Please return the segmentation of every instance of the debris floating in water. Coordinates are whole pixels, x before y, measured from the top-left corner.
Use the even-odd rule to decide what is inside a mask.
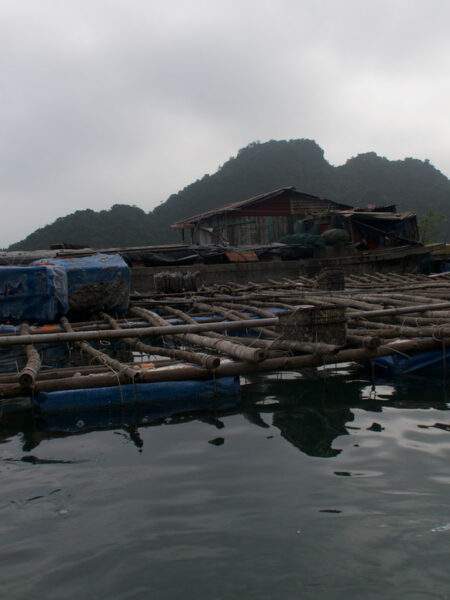
[[[376,422],[373,422],[371,426],[366,428],[370,431],[380,432],[384,430],[385,429],[383,426]]]
[[[213,445],[218,446],[224,444],[225,440],[223,437],[218,437],[208,441],[208,443]]]

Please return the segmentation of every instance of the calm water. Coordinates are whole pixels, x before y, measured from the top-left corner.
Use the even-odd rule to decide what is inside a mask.
[[[3,598],[37,598],[154,599],[317,598],[449,598],[450,505],[449,500],[450,418],[446,395],[448,388],[443,381],[380,383],[374,388],[360,376],[349,374],[326,380],[304,381],[294,374],[251,379],[243,388],[241,405],[228,411],[170,417],[149,424],[82,431],[72,435],[50,432],[64,425],[36,423],[28,416],[4,417],[0,422],[1,455],[0,522],[1,539],[0,576]]]

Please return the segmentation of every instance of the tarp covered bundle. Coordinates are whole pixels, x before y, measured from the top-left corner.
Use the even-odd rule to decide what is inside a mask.
[[[70,311],[82,311],[103,310],[124,311],[128,308],[130,289],[130,269],[120,255],[95,254],[97,255],[66,259],[52,258],[37,260],[27,266],[0,266],[0,322],[18,323],[24,321],[32,323],[50,323]]]
[[[9,266],[0,268],[0,322],[17,322],[25,320],[32,322],[50,322],[60,315],[67,313],[69,307],[68,302],[68,286],[66,272],[61,267],[55,266],[44,265],[31,267],[15,267]]]
[[[51,265],[62,269],[67,273],[68,299],[70,310],[75,311],[100,310],[124,311],[128,308],[131,276],[129,267],[119,254],[96,254],[96,255],[73,258],[54,258],[36,261],[32,265]]]

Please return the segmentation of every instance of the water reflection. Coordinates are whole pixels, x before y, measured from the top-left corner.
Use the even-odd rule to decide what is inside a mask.
[[[305,379],[294,373],[251,378],[243,381],[240,399],[235,406],[220,406],[200,412],[192,405],[188,412],[174,414],[167,405],[130,408],[125,411],[53,416],[44,419],[30,413],[0,418],[1,450],[2,493],[0,499],[4,596],[13,598],[44,597],[64,598],[87,593],[90,598],[122,600],[152,595],[161,600],[177,600],[187,588],[200,600],[215,598],[312,598],[317,599],[426,597],[429,591],[445,599],[448,587],[447,555],[450,518],[448,508],[449,415],[442,381],[375,381],[350,372],[323,379]]]
[[[242,386],[240,398],[228,399],[223,403],[218,399],[213,409],[201,412],[194,403],[181,413],[179,404],[168,402],[165,407],[148,405],[128,406],[120,410],[89,411],[73,413],[48,415],[34,415],[28,412],[3,416],[0,421],[0,443],[4,443],[16,436],[20,436],[23,452],[30,452],[46,440],[84,434],[97,430],[114,430],[136,446],[141,452],[145,443],[139,431],[143,428],[175,424],[196,420],[207,423],[216,429],[224,429],[223,419],[227,416],[240,414],[255,427],[268,429],[272,426],[276,427],[284,438],[306,455],[317,457],[335,457],[342,451],[334,446],[335,440],[358,428],[353,426],[354,410],[359,409],[381,414],[384,407],[403,409],[433,408],[439,410],[448,410],[445,381],[437,379],[420,379],[389,382],[380,380],[372,381],[353,375],[336,373],[319,376],[313,379],[285,373],[281,376],[255,377]],[[434,427],[444,431],[450,431],[450,425],[446,423],[437,423],[422,428]],[[369,429],[376,432],[384,430],[375,420]],[[31,455],[29,461],[38,463],[39,459]]]

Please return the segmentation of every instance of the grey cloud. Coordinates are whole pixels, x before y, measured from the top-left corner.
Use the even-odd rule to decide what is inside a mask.
[[[450,7],[437,1],[292,0],[174,1],[170,3],[155,1],[70,0],[64,3],[42,0],[38,3],[0,1],[0,129],[0,193],[8,222],[2,225],[0,246],[16,241],[39,226],[80,208],[106,208],[116,202],[128,202],[149,210],[188,183],[213,170],[244,145],[257,139],[308,137],[318,140],[330,161],[338,163],[359,152],[374,150],[391,158],[427,157],[442,170],[449,172],[447,118],[449,42],[447,36]]]

